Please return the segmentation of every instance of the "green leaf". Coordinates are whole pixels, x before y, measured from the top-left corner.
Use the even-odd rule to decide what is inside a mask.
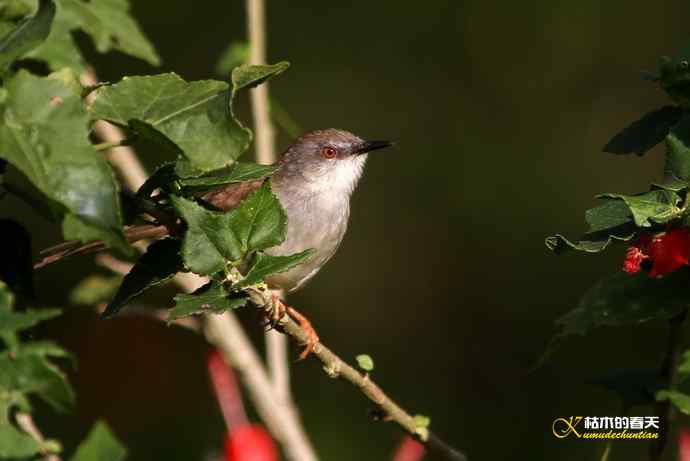
[[[117,314],[123,307],[146,290],[164,283],[170,279],[178,272],[183,269],[183,264],[179,254],[180,248],[180,241],[172,238],[167,238],[152,243],[130,271],[124,278],[122,284],[102,315],[105,318],[110,318]]]
[[[678,193],[683,192],[690,188],[690,184],[686,181],[676,178],[670,178],[665,181],[660,183],[652,183],[652,189],[661,189]]]
[[[216,63],[215,70],[217,74],[222,76],[229,75],[235,67],[246,64],[249,58],[249,44],[245,42],[233,42],[223,52]]]
[[[374,362],[371,356],[365,354],[361,354],[356,356],[356,360],[358,364],[359,368],[367,372],[370,372],[374,370]]]
[[[121,126],[127,126],[140,135],[171,149],[182,157],[176,172],[181,176],[198,176],[204,173],[229,166],[248,148],[252,133],[235,118],[232,111],[232,101],[239,89],[254,86],[287,69],[288,63],[280,63],[274,66],[242,66],[233,70],[233,89],[229,92],[227,83],[211,80],[187,82],[174,73],[149,76],[127,77],[117,84],[100,89],[91,110],[94,118],[107,120]]]
[[[646,273],[630,274],[621,271],[598,282],[584,294],[577,307],[557,320],[557,324],[561,330],[559,335],[564,336],[577,334],[583,335],[595,328],[602,326],[615,326],[640,323],[658,319],[669,319],[681,312],[690,304],[690,292],[686,289],[690,282],[690,269],[685,267],[659,278],[650,278]]]
[[[675,218],[679,215],[680,211],[677,206],[681,199],[676,193],[671,191],[670,190],[653,190],[649,192],[633,196],[618,194],[603,194],[598,197],[601,198],[616,199],[624,201],[633,217],[636,226],[641,227],[651,227],[656,224],[663,224]]]
[[[79,28],[69,17],[66,17],[63,6],[59,5],[60,7],[54,21],[48,38],[39,46],[26,55],[30,58],[45,61],[49,68],[54,71],[67,67],[80,74],[84,72],[86,68],[86,64],[82,54],[71,32]]]
[[[76,452],[70,460],[73,461],[120,461],[125,459],[127,452],[125,448],[112,433],[106,424],[98,420],[86,438],[78,447]]]
[[[179,294],[174,297],[175,307],[169,311],[169,320],[171,321],[179,318],[196,314],[209,313],[214,313],[219,314],[231,309],[235,309],[244,306],[248,301],[247,297],[231,297],[223,285],[216,281],[211,281],[200,288],[191,294]]]
[[[15,312],[5,308],[4,306],[0,305],[0,335],[4,335],[8,333],[13,333],[28,329],[43,321],[58,317],[61,313],[61,309],[31,309],[21,312]]]
[[[191,163],[193,167],[202,171],[212,171],[229,165],[248,148],[249,137],[242,127],[232,119],[229,106],[228,83],[210,80],[191,82],[186,82],[177,75],[171,73],[141,77],[127,77],[117,84],[99,89],[91,110],[93,118],[104,119],[122,126],[128,126],[140,135],[165,146],[168,142]]]
[[[123,277],[119,275],[105,276],[98,274],[94,274],[88,276],[79,282],[79,283],[71,292],[69,296],[69,301],[73,304],[90,306],[110,300],[115,294],[122,283]]]
[[[181,197],[171,196],[171,203],[188,224],[182,248],[182,255],[188,268],[198,274],[209,275],[224,269],[226,262],[241,261],[249,251],[265,249],[280,244],[285,238],[287,217],[278,200],[270,190],[270,182],[266,182],[257,190],[251,194],[235,209],[228,212],[219,212],[208,210],[193,201]]]
[[[237,283],[235,287],[239,289],[250,286],[265,280],[269,276],[278,273],[282,273],[300,264],[313,255],[314,249],[308,249],[303,252],[286,256],[273,256],[265,254],[261,252],[257,253],[254,259],[252,266],[246,275],[244,279]]]
[[[33,268],[31,246],[31,237],[28,231],[19,223],[10,219],[0,219],[0,233],[3,237],[0,241],[0,275],[0,280],[4,281],[15,293],[20,293],[32,297],[34,292],[33,287]]]
[[[427,428],[429,427],[431,423],[431,419],[427,416],[420,414],[415,414],[414,417],[415,424],[417,428]]]
[[[690,146],[690,119],[690,115],[686,115],[681,119],[679,123],[672,128],[666,138],[666,154],[664,172],[666,177],[672,177],[684,180],[690,180]]]
[[[129,13],[130,6],[128,0],[102,0],[94,1],[72,0],[60,0],[61,6],[64,10],[65,17],[70,19],[72,24],[82,29],[91,36],[98,51],[102,53],[114,49],[144,60],[153,65],[160,65],[160,59],[153,46],[144,35],[136,22]]]
[[[0,395],[0,459],[11,459],[31,457],[39,452],[41,448],[40,444],[27,434],[17,429],[10,421],[9,416],[13,405]]]
[[[233,165],[229,171],[224,170],[212,173],[212,174],[196,178],[186,178],[179,181],[183,187],[193,189],[212,189],[226,184],[243,182],[263,179],[273,174],[279,167],[275,165],[262,165],[251,163],[238,162]]]
[[[558,254],[574,249],[580,251],[592,253],[603,251],[614,241],[629,241],[634,237],[637,230],[634,224],[629,207],[623,202],[618,200],[608,200],[603,204],[586,211],[585,218],[589,225],[589,229],[579,242],[574,242],[559,234],[545,238],[545,244],[550,250]]]
[[[615,154],[629,154],[634,153],[640,156],[659,143],[664,140],[672,126],[676,124],[681,118],[683,114],[683,109],[677,106],[665,106],[657,110],[647,114],[627,127],[615,136],[604,146],[603,151]]]
[[[119,189],[113,173],[105,158],[95,151],[88,141],[88,118],[79,95],[57,78],[40,78],[21,70],[16,76],[7,82],[8,96],[0,104],[0,155],[22,171],[39,190],[62,208],[64,234],[66,239],[83,241],[102,240],[108,245],[126,251],[130,248],[122,232],[122,219],[120,214]]]
[[[283,61],[273,65],[241,65],[232,70],[233,98],[240,89],[251,88],[260,84],[271,78],[276,76],[288,69],[290,65],[288,62]]]
[[[21,349],[11,352],[5,351],[0,354],[0,390],[29,394],[36,394],[58,411],[67,411],[73,407],[74,401],[74,394],[64,374],[56,367],[46,360],[45,355],[31,350],[26,351]]]
[[[671,390],[662,390],[657,393],[657,400],[659,401],[670,400],[673,405],[686,415],[690,415],[690,396],[686,394],[677,391]]]
[[[55,3],[51,0],[39,0],[38,10],[34,16],[24,21],[14,30],[0,40],[0,70],[4,70],[15,60],[21,57],[41,44],[49,35],[52,23],[55,16],[56,8]]]

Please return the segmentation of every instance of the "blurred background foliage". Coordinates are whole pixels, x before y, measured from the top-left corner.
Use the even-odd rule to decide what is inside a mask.
[[[633,328],[602,329],[586,338],[569,338],[544,367],[529,373],[553,333],[553,321],[575,305],[580,295],[600,277],[621,269],[624,247],[596,256],[554,256],[544,247],[543,238],[555,231],[578,236],[584,229],[582,214],[599,191],[640,192],[661,175],[662,157],[658,151],[643,158],[623,158],[600,153],[608,138],[641,114],[668,102],[662,91],[639,77],[642,70],[655,70],[658,55],[674,53],[690,42],[684,19],[690,16],[690,4],[677,0],[649,3],[586,0],[581,2],[434,1],[417,2],[268,2],[269,61],[290,60],[293,68],[270,84],[272,94],[304,130],[329,127],[346,128],[366,138],[395,140],[396,149],[371,155],[365,177],[354,198],[350,231],[337,256],[308,287],[290,300],[311,318],[324,342],[346,357],[368,352],[376,362],[375,378],[408,409],[431,416],[435,431],[467,452],[471,459],[599,459],[602,443],[555,439],[551,432],[552,419],[565,415],[620,415],[620,401],[591,381],[620,369],[659,366],[667,326],[660,322]],[[78,395],[77,416],[39,415],[44,431],[74,446],[95,418],[104,417],[130,450],[130,460],[201,460],[220,449],[224,428],[208,385],[203,359],[207,347],[197,335],[134,316],[101,322],[91,309],[75,307],[36,333],[53,337],[79,357],[79,368],[71,375]],[[245,39],[243,1],[132,0],[133,12],[163,58],[161,70],[116,53],[100,56],[81,39],[102,80],[116,81],[123,75],[175,71],[188,80],[213,78],[216,62],[229,43]],[[397,429],[368,421],[366,402],[345,384],[330,382],[313,361],[294,364],[294,392],[306,425],[322,457],[327,460],[388,459],[401,436]],[[38,296],[46,305],[67,306],[70,289],[95,267],[88,255],[51,266],[37,273]],[[59,228],[50,228],[13,198],[2,201],[2,214],[16,217],[35,234],[34,251],[59,241]],[[646,445],[632,441],[615,444],[612,459],[645,459]],[[171,285],[141,299],[142,304],[169,305],[175,290]],[[242,320],[260,343],[261,330],[253,313],[244,310]],[[139,152],[151,169],[164,159],[153,148]],[[247,97],[239,102],[241,117],[250,122]],[[277,141],[282,150],[291,140],[283,133]]]

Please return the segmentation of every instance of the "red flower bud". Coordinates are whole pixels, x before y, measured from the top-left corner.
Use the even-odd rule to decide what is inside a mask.
[[[245,425],[233,429],[226,437],[225,444],[225,461],[277,461],[278,457],[277,450],[271,437],[260,425]]]
[[[426,449],[424,445],[407,434],[400,444],[393,458],[393,461],[421,461],[424,457]]]
[[[678,461],[690,461],[690,429],[683,427],[679,429],[678,440]]]

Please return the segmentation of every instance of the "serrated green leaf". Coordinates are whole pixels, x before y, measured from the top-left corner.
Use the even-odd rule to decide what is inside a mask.
[[[94,274],[86,277],[72,290],[69,296],[70,303],[74,304],[91,306],[103,302],[110,300],[115,294],[122,283],[123,277],[119,275],[105,276],[98,274]]]
[[[690,396],[681,392],[676,391],[672,390],[662,390],[658,392],[656,397],[658,401],[670,400],[671,402],[678,410],[687,415],[690,415]]]
[[[31,246],[31,236],[27,230],[19,223],[13,220],[7,219],[0,219],[0,233],[3,237],[0,241],[0,280],[4,281],[12,291],[33,297],[33,270]]]
[[[98,421],[91,430],[86,439],[79,445],[75,454],[69,459],[72,461],[120,461],[125,459],[127,452],[125,448],[111,432],[106,423]]]
[[[182,252],[185,263],[194,273],[208,275],[224,270],[225,262],[242,260],[248,252],[267,248],[280,244],[285,239],[287,217],[278,200],[271,191],[270,182],[266,182],[257,190],[248,196],[236,209],[226,212],[211,211],[192,201],[181,197],[171,196],[172,204],[187,223],[188,228],[185,234]]]
[[[611,229],[610,232],[598,232],[585,234],[582,239],[576,242],[570,240],[560,234],[550,236],[545,239],[545,244],[547,248],[557,254],[561,254],[569,250],[576,250],[589,253],[597,253],[603,251],[611,244],[616,241],[631,241],[635,235],[635,229],[631,226],[623,226],[619,229]]]
[[[88,118],[79,95],[75,95],[72,89],[56,78],[41,78],[22,71],[7,82],[8,96],[0,105],[0,155],[22,171],[40,191],[63,207],[63,230],[66,239],[83,241],[102,240],[108,245],[126,251],[130,248],[124,239],[120,212],[119,189],[113,173],[106,160],[88,142]]]
[[[185,178],[179,181],[183,187],[197,190],[209,189],[228,184],[263,179],[273,174],[279,167],[275,165],[261,165],[253,163],[236,162],[229,171],[221,171],[215,172],[209,175],[195,178]]]
[[[137,261],[134,266],[124,278],[122,283],[115,296],[102,314],[103,318],[110,318],[117,314],[124,306],[148,289],[165,283],[184,267],[180,254],[180,241],[172,238],[168,238],[151,243],[147,250]]]
[[[43,321],[58,317],[61,313],[61,309],[31,309],[21,312],[17,312],[5,309],[4,306],[0,305],[0,336],[9,333],[13,333],[27,329],[32,327]]]
[[[38,5],[38,9],[35,15],[24,21],[15,29],[7,35],[0,39],[0,70],[4,70],[15,60],[21,57],[41,44],[48,36],[55,16],[56,8],[55,3],[51,0],[39,0]]]
[[[606,232],[610,229],[616,229],[627,226],[633,223],[633,216],[628,206],[623,201],[615,200],[606,200],[602,205],[589,209],[585,213],[585,220],[589,226],[588,233]]]
[[[86,68],[86,64],[81,51],[77,45],[71,31],[79,28],[77,24],[65,15],[64,8],[62,5],[58,5],[58,12],[55,18],[48,38],[39,46],[26,55],[27,57],[45,62],[51,70],[55,71],[66,67],[71,69],[80,74],[84,72]]]
[[[248,148],[249,137],[241,126],[233,121],[230,113],[228,83],[213,80],[186,82],[175,74],[161,74],[156,76],[129,77],[114,85],[101,88],[91,109],[93,118],[104,119],[122,126],[129,126],[141,136],[146,137],[164,146],[169,140],[177,154],[182,153],[193,167],[203,172],[215,170],[229,165]]]
[[[684,310],[690,303],[690,292],[686,288],[690,283],[690,269],[684,267],[660,278],[651,278],[645,273],[629,274],[622,271],[601,280],[586,292],[575,309],[567,313],[557,320],[557,324],[561,329],[560,335],[565,336],[577,334],[583,335],[593,329],[602,326],[616,326],[628,324],[636,324],[657,319],[670,319]]]
[[[245,42],[233,42],[223,52],[216,63],[215,70],[217,74],[222,76],[229,75],[235,67],[246,64],[249,58],[249,44]]]
[[[19,430],[10,422],[9,415],[12,405],[0,396],[0,459],[8,459],[27,458],[39,453],[41,448],[40,444],[27,434]]]
[[[171,202],[179,214],[185,219],[187,226],[182,246],[182,256],[186,265],[192,272],[203,275],[211,275],[224,269],[226,260],[231,261],[241,259],[244,253],[241,240],[235,233],[231,224],[232,218],[231,213],[210,211],[191,200],[175,196],[171,196]]]
[[[232,298],[223,285],[216,281],[211,281],[200,288],[191,294],[179,294],[174,297],[175,307],[169,311],[169,320],[175,320],[182,317],[198,314],[207,313],[214,313],[219,314],[231,309],[235,309],[246,305],[248,299],[245,295],[240,297],[234,296]]]
[[[600,195],[599,198],[614,199],[622,200],[628,207],[633,217],[636,226],[641,227],[651,227],[656,224],[663,224],[677,217],[680,211],[677,206],[681,199],[675,192],[661,189],[637,195],[633,195],[613,194],[609,193]]]
[[[236,288],[240,289],[263,281],[271,275],[284,272],[300,264],[310,257],[314,253],[314,249],[308,249],[300,253],[286,256],[273,256],[265,254],[261,252],[257,253],[252,265],[244,279],[236,284]]]
[[[74,393],[65,376],[59,369],[47,361],[44,355],[31,351],[21,349],[11,352],[0,352],[0,390],[30,394],[35,394],[58,411],[66,411],[73,407],[74,401]]]
[[[242,66],[233,70],[233,89],[229,91],[228,83],[211,80],[187,82],[174,73],[151,76],[127,77],[117,84],[100,89],[91,110],[93,117],[124,126],[182,156],[176,169],[179,176],[199,176],[204,173],[230,166],[248,148],[252,133],[233,116],[232,101],[240,89],[254,86],[287,69],[287,63],[280,63],[274,66]]]
[[[683,192],[690,188],[690,184],[686,181],[676,178],[670,178],[664,182],[656,183],[652,183],[652,189],[661,189],[678,193]]]
[[[359,368],[367,372],[370,372],[374,370],[374,362],[371,356],[365,354],[361,354],[356,356],[356,360],[358,364]]]
[[[72,0],[60,0],[66,18],[70,19],[72,24],[84,30],[93,40],[98,51],[102,53],[114,49],[144,60],[153,65],[160,65],[160,59],[153,46],[144,35],[139,26],[129,13],[130,7],[128,0],[102,0],[94,1]]]
[[[664,106],[658,110],[648,113],[641,118],[628,126],[615,136],[604,146],[603,151],[615,154],[629,154],[634,153],[640,156],[659,143],[664,140],[670,129],[674,125],[680,120],[683,114],[683,109],[677,106]]]

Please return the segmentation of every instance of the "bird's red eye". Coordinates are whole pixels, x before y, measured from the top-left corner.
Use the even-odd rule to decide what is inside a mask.
[[[322,150],[321,152],[323,157],[327,159],[331,159],[335,158],[337,154],[337,150],[334,147],[330,146],[325,146]]]

